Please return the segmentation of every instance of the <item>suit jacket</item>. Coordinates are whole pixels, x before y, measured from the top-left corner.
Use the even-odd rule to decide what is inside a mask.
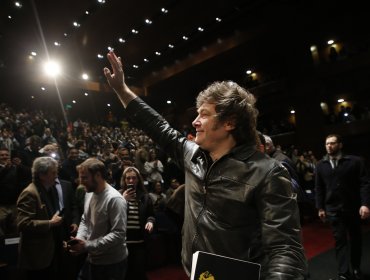
[[[357,156],[349,155],[342,155],[338,162],[338,165],[334,170],[331,165],[327,154],[317,165],[315,182],[316,186],[316,207],[319,209],[325,209],[328,214],[335,214],[339,212],[357,212],[360,206],[364,205],[370,207],[370,183],[363,160]]]
[[[35,270],[44,269],[50,265],[56,250],[53,231],[49,224],[51,217],[44,199],[46,192],[43,188],[38,187],[33,182],[23,190],[18,199],[17,204],[18,213],[17,214],[17,226],[20,233],[19,256],[19,266],[24,269]]]
[[[72,186],[71,182],[64,180],[59,180],[60,183],[62,188],[63,198],[64,209],[63,220],[63,239],[65,240],[69,240],[71,235],[70,232],[70,226],[73,224],[79,225],[80,219],[81,218],[76,204],[75,197],[75,192]]]

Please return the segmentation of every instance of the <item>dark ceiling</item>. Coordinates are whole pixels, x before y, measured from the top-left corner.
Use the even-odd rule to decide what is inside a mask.
[[[125,1],[121,0],[105,0],[105,4],[94,0],[65,0],[61,1],[47,0],[19,1],[23,7],[17,8],[14,1],[0,0],[0,80],[2,84],[2,101],[7,94],[20,101],[20,91],[30,91],[47,82],[41,71],[41,62],[49,59],[56,59],[62,63],[63,69],[62,77],[58,78],[60,87],[83,88],[93,91],[106,91],[102,70],[107,64],[106,55],[108,46],[112,47],[124,62],[128,83],[138,88],[140,92],[152,97],[153,102],[168,98],[173,98],[186,107],[194,103],[194,95],[212,81],[228,79],[235,80],[245,86],[245,70],[250,69],[264,71],[267,79],[273,80],[285,75],[296,75],[310,65],[310,57],[309,48],[311,44],[325,44],[330,37],[362,36],[361,31],[367,24],[365,9],[356,5],[355,1],[351,1],[351,6],[344,6],[336,1],[328,1],[202,0],[197,1],[163,0],[152,1],[146,0]],[[90,76],[90,82],[81,82],[81,75],[84,71]],[[32,51],[38,52],[32,61],[29,57]],[[81,25],[77,28],[73,26],[74,20]],[[104,55],[103,59],[98,59],[97,54]],[[146,24],[145,19],[151,20],[152,24]],[[125,39],[124,43],[119,43],[119,38]],[[133,34],[132,29],[138,30],[138,34]],[[55,46],[53,42],[58,42],[61,46]],[[162,12],[162,8],[166,9],[167,13]],[[183,35],[189,39],[184,41]]]

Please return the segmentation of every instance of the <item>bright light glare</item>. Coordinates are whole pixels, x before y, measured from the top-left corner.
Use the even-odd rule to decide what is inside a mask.
[[[334,42],[334,40],[328,40],[327,44],[330,45],[332,45]]]
[[[340,103],[344,102],[344,99],[340,98],[342,99],[338,99],[337,102]]]
[[[84,80],[88,80],[89,78],[88,74],[84,73],[82,75],[82,79]]]
[[[172,103],[171,100],[167,100],[167,104],[171,104]]]
[[[50,62],[45,63],[44,68],[46,74],[53,77],[57,76],[61,71],[60,65],[56,62],[52,61],[48,61]]]
[[[290,112],[291,114],[295,114],[295,110],[291,110]]]

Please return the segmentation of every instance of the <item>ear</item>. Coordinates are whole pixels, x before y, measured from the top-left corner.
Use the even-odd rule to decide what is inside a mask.
[[[224,127],[226,131],[230,131],[235,129],[235,123],[236,123],[235,119],[231,119],[224,122]]]

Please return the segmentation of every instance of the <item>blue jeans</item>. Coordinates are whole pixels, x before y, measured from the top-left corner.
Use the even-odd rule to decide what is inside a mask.
[[[89,263],[87,259],[78,276],[78,280],[124,280],[126,275],[127,267],[127,258],[122,261],[118,263],[105,265],[98,265]]]

